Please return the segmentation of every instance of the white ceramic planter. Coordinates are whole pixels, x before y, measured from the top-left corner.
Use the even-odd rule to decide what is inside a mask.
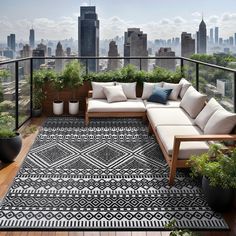
[[[62,115],[63,113],[64,102],[62,101],[54,101],[53,104],[53,113],[56,115]]]
[[[79,110],[79,101],[69,101],[69,114],[74,115],[78,114]]]

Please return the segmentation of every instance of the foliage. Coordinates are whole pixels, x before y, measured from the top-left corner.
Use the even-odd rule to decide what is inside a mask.
[[[57,97],[57,101],[61,100],[60,99],[59,95],[61,90],[65,87],[65,81],[63,76],[61,75],[63,74],[59,74],[59,75],[52,79],[51,82],[53,87],[56,91]]]
[[[67,64],[63,72],[62,76],[64,77],[65,85],[67,87],[71,89],[72,91],[73,100],[75,100],[75,90],[77,86],[81,86],[83,83],[84,77],[84,73],[85,71],[81,64],[76,60],[74,60]]]
[[[14,117],[13,117],[10,115],[1,113],[0,116],[0,126],[1,128],[12,129],[14,126],[15,121]]]
[[[220,145],[215,144],[210,146],[210,148],[208,152],[198,156],[196,155],[191,157],[189,161],[188,160],[188,165],[190,165],[192,173],[190,174],[194,177],[201,176],[205,176],[209,181],[211,186],[219,186],[225,189],[232,188],[236,188],[236,148],[229,150],[225,153],[222,150]]]
[[[17,134],[13,131],[9,129],[5,128],[0,128],[0,138],[9,138],[17,136],[15,135]]]
[[[35,125],[29,125],[31,126],[27,126],[23,131],[22,133],[21,131],[21,133],[23,137],[24,138],[37,131],[37,126]]]
[[[185,229],[181,230],[176,227],[176,220],[171,220],[166,226],[165,224],[165,228],[169,229],[170,230],[171,230],[170,236],[197,236],[198,234],[194,232],[192,232],[189,230]]]
[[[11,75],[10,74],[9,71],[5,69],[1,69],[0,72],[0,101],[1,103],[4,99],[3,94],[2,82],[2,79],[7,78]]]
[[[6,100],[0,103],[0,112],[2,112],[14,109],[15,105],[16,104],[12,101]]]
[[[158,67],[154,69],[155,70],[149,72],[141,70],[141,71],[136,69],[138,68],[130,64],[125,67],[121,68],[120,70],[114,71],[103,72],[95,73],[89,73],[89,74],[85,76],[85,80],[94,81],[105,81],[132,82],[136,82],[141,85],[144,81],[151,82],[158,82],[162,81],[175,82],[179,82],[179,80],[183,77],[179,68],[175,72],[167,70],[163,68]]]
[[[44,87],[45,82],[55,79],[57,76],[56,72],[54,70],[40,69],[41,70],[34,71],[33,76],[33,101],[33,108],[36,109],[40,109],[42,106],[42,102],[45,97],[45,94],[43,90],[43,85]]]

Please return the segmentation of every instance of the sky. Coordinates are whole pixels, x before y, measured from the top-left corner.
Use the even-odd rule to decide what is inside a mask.
[[[148,40],[152,40],[160,38],[166,39],[174,37],[180,37],[182,31],[186,31],[191,33],[195,33],[203,16],[206,23],[208,32],[211,27],[220,26],[220,36],[225,38],[236,34],[236,0],[114,0],[24,0],[0,0],[0,41],[5,42],[8,34],[15,33],[17,41],[24,41],[28,40],[29,34],[29,29],[33,26],[36,36],[36,40],[44,39],[55,40],[61,40],[67,38],[72,38],[77,39],[78,29],[78,18],[80,10],[80,6],[89,5],[95,5],[100,23],[100,39],[113,39],[116,35],[123,36],[127,28],[138,27],[148,35]]]

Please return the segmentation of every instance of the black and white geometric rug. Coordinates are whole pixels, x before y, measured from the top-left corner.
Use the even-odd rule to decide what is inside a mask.
[[[168,186],[168,167],[162,155],[158,145],[154,137],[148,135],[147,125],[138,119],[93,119],[89,126],[85,128],[83,119],[66,118],[48,118],[24,162],[0,208],[0,229],[24,230],[28,229],[35,230],[140,230],[165,230],[165,225],[175,218],[178,228],[186,228],[199,230],[220,229],[228,229],[228,226],[220,214],[213,212],[207,204],[201,191],[186,173],[178,172],[173,188]]]

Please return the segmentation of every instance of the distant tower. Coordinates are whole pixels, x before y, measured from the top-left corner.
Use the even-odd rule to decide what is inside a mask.
[[[27,44],[25,45],[24,45],[22,50],[20,50],[20,57],[22,58],[31,57],[32,55],[31,47]],[[28,61],[24,61],[20,62],[23,63],[24,73],[26,74],[30,74],[30,63],[29,65]]]
[[[37,45],[37,49],[39,50],[43,50],[44,51],[44,55],[47,56],[48,55],[47,52],[47,46],[42,43],[41,43]]]
[[[99,22],[98,17],[96,13],[96,7],[94,6],[81,6],[80,11],[80,16],[78,19],[78,55],[82,57],[85,56],[98,57],[99,55]],[[88,70],[94,72],[98,71],[99,64],[98,61],[99,60],[91,59],[89,60],[88,61]]]
[[[68,57],[71,56],[71,49],[72,48],[68,47],[66,49],[66,54]]]
[[[184,57],[191,57],[194,53],[195,55],[195,39],[192,39],[191,34],[186,32],[182,32],[181,37],[181,56]]]
[[[51,57],[52,55],[52,48],[50,47],[47,48],[48,53],[48,57]]]
[[[199,26],[199,31],[197,33],[197,53],[204,54],[206,54],[207,50],[207,34],[206,25],[203,19],[202,20]]]
[[[176,64],[176,60],[174,59],[156,59],[156,66],[164,68],[170,70],[175,71]],[[163,57],[168,56],[175,57],[175,52],[170,50],[172,49],[170,48],[165,48],[161,47],[158,51],[157,53],[156,51],[156,57]]]
[[[16,38],[15,34],[9,34],[11,35],[7,36],[7,44],[8,48],[15,52],[16,50]]]
[[[214,42],[213,29],[212,27],[210,30],[210,43],[213,44]]]
[[[118,48],[116,42],[112,40],[109,44],[108,58],[109,57],[118,57],[120,56],[118,52]],[[107,69],[110,70],[117,70],[117,69],[121,68],[121,64],[119,59],[109,59],[108,61],[108,65]]]
[[[41,68],[39,67],[43,64],[45,64],[45,59],[43,58],[39,59],[34,59],[33,62],[33,66],[34,70],[37,70]],[[45,53],[44,50],[38,49],[34,49],[32,53],[32,56],[35,57],[45,57]]]
[[[215,44],[217,44],[218,46],[219,42],[219,27],[215,27]]]
[[[146,57],[148,56],[147,45],[147,34],[145,34],[138,28],[129,28],[127,32],[125,32],[124,49],[124,56],[127,57]],[[125,59],[124,62],[125,65],[131,64],[135,65],[138,68],[140,68],[140,60],[138,59]],[[141,62],[141,66],[142,70],[148,70],[148,60],[146,59],[142,59]]]
[[[56,72],[61,72],[64,68],[64,59],[56,59],[55,62],[55,68]],[[64,56],[64,52],[62,46],[62,45],[59,41],[56,48],[55,56],[56,54],[56,57],[62,57]]]
[[[35,32],[33,28],[31,30],[30,28],[29,42],[30,47],[33,49],[34,49],[35,45]]]
[[[236,47],[236,32],[234,35],[234,44]]]

